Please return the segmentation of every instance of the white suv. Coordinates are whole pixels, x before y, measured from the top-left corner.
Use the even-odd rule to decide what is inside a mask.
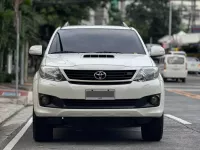
[[[152,46],[150,52],[148,52],[141,38],[136,30],[128,27],[112,26],[66,26],[57,29],[54,33],[44,54],[39,71],[35,75],[33,82],[33,99],[34,103],[33,120],[33,136],[36,141],[45,141],[53,139],[53,128],[63,126],[83,129],[92,127],[96,128],[109,127],[141,127],[143,140],[157,141],[161,140],[163,132],[164,94],[164,85],[163,80],[156,66],[151,57],[164,55],[165,51],[161,46]],[[33,55],[42,55],[42,45],[31,46],[29,53]]]

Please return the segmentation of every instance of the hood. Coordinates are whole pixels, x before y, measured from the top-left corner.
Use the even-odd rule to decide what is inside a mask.
[[[72,53],[74,54],[52,54],[46,55],[42,63],[44,63],[41,65],[56,66],[63,67],[67,67],[83,65],[108,65],[119,66],[132,67],[132,66],[136,67],[149,66],[153,66],[152,60],[151,59],[148,55],[130,54],[88,54],[91,55],[112,55],[115,57],[113,58],[84,58],[84,55],[89,55],[87,54],[77,54]]]

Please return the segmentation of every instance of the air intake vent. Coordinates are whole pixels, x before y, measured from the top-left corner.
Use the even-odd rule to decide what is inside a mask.
[[[114,58],[114,55],[84,55],[83,58]]]

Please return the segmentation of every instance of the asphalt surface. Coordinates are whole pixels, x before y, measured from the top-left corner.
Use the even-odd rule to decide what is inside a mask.
[[[100,131],[91,130],[90,132],[82,131],[68,131],[65,129],[58,129],[54,130],[54,139],[52,142],[42,143],[38,143],[33,140],[32,135],[32,124],[28,129],[22,137],[17,143],[12,150],[54,150],[52,149],[61,150],[123,150],[188,150],[200,150],[200,77],[193,76],[189,76],[186,83],[179,83],[171,81],[165,83],[166,94],[165,105],[165,114],[169,114],[182,119],[191,123],[192,124],[184,124],[176,120],[169,118],[165,116],[165,122],[163,139],[159,142],[145,142],[141,140],[140,128],[118,129],[112,129]]]

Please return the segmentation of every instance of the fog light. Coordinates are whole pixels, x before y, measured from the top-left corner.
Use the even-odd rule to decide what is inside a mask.
[[[50,100],[49,97],[45,96],[42,96],[40,101],[41,103],[41,105],[45,106],[50,104]]]
[[[158,106],[159,104],[160,99],[159,96],[152,96],[149,102],[151,102],[149,103],[155,106]]]

